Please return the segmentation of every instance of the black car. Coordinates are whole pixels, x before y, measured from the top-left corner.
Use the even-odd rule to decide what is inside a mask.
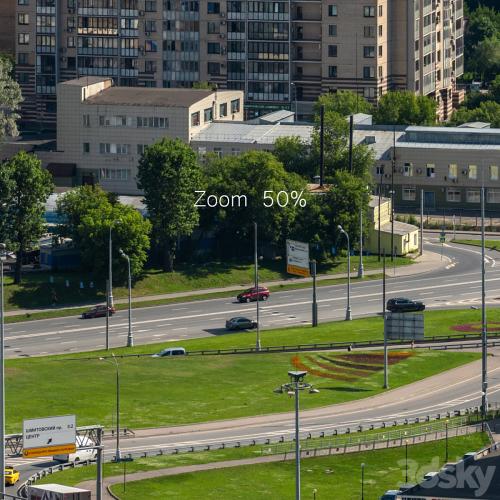
[[[231,330],[236,330],[253,329],[257,327],[257,323],[248,318],[242,317],[235,317],[226,321],[226,329]]]
[[[407,298],[393,298],[388,300],[387,305],[387,309],[392,312],[414,312],[421,311],[425,310],[425,304],[419,301],[415,301]]]

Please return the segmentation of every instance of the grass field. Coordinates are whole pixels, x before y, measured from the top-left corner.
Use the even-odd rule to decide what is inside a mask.
[[[454,239],[453,242],[456,243],[469,245],[476,246],[481,246],[481,241],[480,239],[476,240],[466,239]],[[485,248],[487,248],[493,250],[500,250],[500,240],[485,240]]]
[[[294,461],[287,461],[185,474],[142,481],[127,482],[125,493],[121,484],[114,485],[111,490],[123,500],[147,499],[151,498],[216,499],[225,498],[250,500],[267,498],[284,499],[292,498],[294,493]],[[340,456],[310,458],[302,460],[301,491],[303,498],[312,498],[315,488],[319,499],[359,500],[361,491],[361,463],[365,464],[364,492],[366,500],[377,500],[388,489],[393,489],[405,481],[405,448],[399,448],[357,453]],[[438,470],[444,463],[445,448],[443,441],[421,444],[409,447],[408,466],[409,482],[420,481],[425,473]],[[451,461],[461,458],[465,452],[478,450],[487,443],[486,435],[476,434],[449,439],[449,457]]]
[[[121,424],[131,429],[183,424],[278,412],[293,411],[292,400],[274,394],[272,390],[287,380],[287,370],[306,367],[310,372],[308,379],[322,392],[303,397],[301,404],[304,409],[369,397],[382,392],[383,372],[380,357],[373,359],[373,352],[366,356],[360,351],[350,353],[325,356],[321,353],[221,356],[158,358],[120,358],[121,382]],[[115,412],[115,372],[112,366],[98,359],[32,358],[6,361],[7,432],[20,432],[23,418],[38,417],[42,415],[76,413],[78,425],[100,424],[108,427],[112,425]],[[395,388],[477,359],[479,355],[475,353],[451,353],[439,351],[426,351],[399,355],[393,353],[390,370],[391,387]]]
[[[6,310],[43,308],[50,307],[55,303],[59,306],[98,302],[104,301],[105,277],[101,276],[95,277],[89,276],[85,273],[52,273],[44,272],[25,272],[22,285],[14,285],[11,276],[7,276],[5,282],[5,298]],[[176,273],[166,273],[156,269],[146,270],[141,278],[136,281],[133,286],[134,297],[215,288],[236,285],[252,285],[254,278],[253,262],[246,261],[242,264],[214,262],[206,264],[178,265]],[[286,273],[284,261],[263,261],[260,267],[259,276],[261,282],[287,279],[293,277]],[[318,273],[331,274],[347,272],[346,258],[340,258],[335,262],[319,266]],[[365,269],[379,269],[381,265],[376,256],[365,256],[364,261]],[[128,297],[126,287],[115,285],[113,291],[115,299]],[[397,257],[396,265],[407,265],[413,263],[412,259]],[[357,265],[356,259],[351,259],[351,270],[355,270]],[[49,283],[50,275],[54,278],[53,283]],[[94,287],[90,288],[90,281],[94,281]],[[79,288],[82,280],[85,288]],[[66,288],[66,279],[70,286]]]

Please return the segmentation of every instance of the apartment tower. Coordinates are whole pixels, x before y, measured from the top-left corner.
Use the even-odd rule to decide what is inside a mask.
[[[294,109],[300,119],[310,116],[313,103],[321,93],[347,89],[357,92],[373,102],[389,89],[406,89],[433,97],[438,101],[440,118],[446,119],[458,98],[455,89],[455,79],[463,73],[463,0],[228,0],[218,1],[196,0],[17,0],[16,25],[17,76],[24,93],[23,118],[27,122],[54,126],[56,114],[56,83],[88,75],[113,77],[115,85],[153,87],[190,87],[197,82],[214,82],[218,87],[245,91],[247,118],[282,108]]]

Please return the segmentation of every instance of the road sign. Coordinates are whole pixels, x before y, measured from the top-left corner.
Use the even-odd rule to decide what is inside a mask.
[[[291,274],[307,277],[310,276],[309,249],[309,244],[292,240],[286,240],[287,256],[287,272]]]
[[[27,458],[47,456],[55,454],[61,454],[74,453],[76,450],[76,419],[75,415],[67,415],[65,416],[59,416],[24,420],[23,425],[23,456]]]
[[[445,243],[446,241],[446,235],[445,233],[441,233],[440,236],[440,243]]]

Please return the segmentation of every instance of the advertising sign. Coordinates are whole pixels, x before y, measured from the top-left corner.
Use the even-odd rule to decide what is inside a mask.
[[[68,415],[64,416],[60,416],[23,420],[23,456],[27,458],[47,456],[58,454],[74,453],[76,450],[76,419],[75,415]]]
[[[287,273],[306,277],[310,277],[309,250],[309,244],[292,240],[286,240],[287,256]]]

